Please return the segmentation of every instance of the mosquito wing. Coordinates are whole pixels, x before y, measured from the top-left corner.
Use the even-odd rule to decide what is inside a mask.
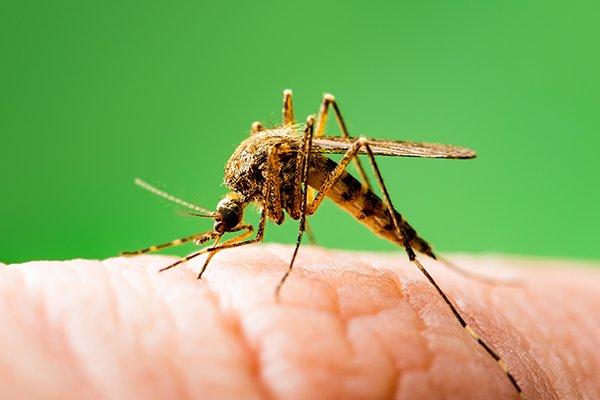
[[[457,146],[433,143],[368,139],[368,142],[372,151],[375,155],[409,157],[434,158],[459,159],[470,159],[476,156],[475,151],[467,148]],[[357,139],[352,137],[348,139],[340,137],[325,136],[313,139],[313,151],[321,153],[338,154],[343,154],[350,148]],[[359,153],[365,154],[366,150],[362,148]]]

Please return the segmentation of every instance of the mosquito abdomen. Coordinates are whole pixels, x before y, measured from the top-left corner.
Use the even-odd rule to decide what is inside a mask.
[[[375,234],[403,247],[403,238],[396,233],[393,221],[384,203],[379,197],[345,170],[338,180],[325,195],[365,225]],[[309,185],[318,191],[324,182],[338,164],[334,161],[326,157],[313,155],[308,180]],[[436,258],[429,244],[417,235],[416,231],[394,209],[398,221],[402,221],[402,226],[409,242],[413,249],[431,257]]]

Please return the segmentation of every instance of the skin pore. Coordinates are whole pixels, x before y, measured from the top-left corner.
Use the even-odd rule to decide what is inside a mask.
[[[292,247],[279,245],[254,245],[217,254],[200,282],[195,279],[205,256],[161,274],[156,271],[174,261],[173,257],[148,255],[99,261],[32,262],[0,268],[0,398],[142,398],[353,399],[376,398],[415,399],[518,398],[499,366],[462,329],[438,295],[402,253],[378,254],[340,252],[304,246],[277,305],[272,291],[288,265]],[[583,263],[484,256],[449,256],[464,268],[502,279],[517,280],[518,285],[492,286],[458,275],[431,259],[421,260],[466,317],[470,325],[503,357],[528,399],[600,398],[600,355],[597,349],[600,342],[600,272]]]

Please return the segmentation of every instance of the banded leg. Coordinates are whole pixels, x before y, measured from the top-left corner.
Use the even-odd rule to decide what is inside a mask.
[[[266,221],[266,211],[267,210],[263,209],[256,236],[252,239],[239,242],[229,242],[235,239],[247,235],[247,233],[243,233],[237,237],[231,239],[225,243],[215,247],[210,247],[204,248],[185,257],[159,270],[159,272],[162,272],[172,268],[188,261],[202,254],[223,250],[229,248],[237,247],[252,244],[258,242],[262,240],[264,236],[264,228]]]
[[[134,251],[124,251],[119,254],[126,256],[137,255],[152,252],[154,252],[168,248],[178,246],[188,242],[193,241],[198,244],[202,244],[207,242],[212,239],[216,236],[216,232],[207,232],[209,233],[197,234],[186,237],[177,239],[170,242],[152,246],[142,249]]]
[[[253,228],[251,225],[240,225],[233,231],[238,231],[244,229],[248,231],[231,239],[220,245],[215,245],[200,250],[189,255],[166,267],[162,268],[159,272],[164,271],[186,262],[202,254],[218,252],[225,249],[247,245],[262,241],[264,234],[265,226],[269,211],[269,204],[266,203],[270,197],[269,195],[275,181],[272,176],[275,171],[272,163],[269,163],[265,188],[263,194],[264,203],[262,205],[262,211],[260,220],[256,235],[254,238],[247,240],[242,240],[248,237]],[[199,279],[213,256],[209,255],[199,275]],[[213,232],[215,236],[220,238],[221,234]],[[270,150],[270,154],[278,149],[274,148]],[[269,159],[273,158],[270,155]]]
[[[288,277],[292,269],[302,240],[303,234],[306,228],[306,219],[308,184],[308,172],[309,168],[314,128],[314,117],[310,115],[307,119],[303,144],[302,154],[303,154],[301,165],[300,184],[298,188],[303,189],[300,194],[301,198],[300,209],[300,217],[299,228],[295,248],[289,265],[287,270],[281,279],[275,290],[275,297],[277,301],[279,301],[281,288]]]
[[[348,151],[342,160],[323,185],[315,201],[322,197],[341,175],[343,171],[342,166],[346,167],[353,157],[356,157],[360,148],[364,147],[375,176],[378,186],[383,194],[383,198],[388,211],[389,215],[392,220],[396,234],[403,239],[403,244],[407,252],[409,259],[427,279],[444,301],[460,324],[465,330],[499,365],[521,398],[524,398],[521,388],[511,373],[508,369],[507,365],[500,357],[487,343],[483,341],[469,325],[445,293],[416,257],[403,227],[403,220],[400,214],[396,212],[383,179],[374,155],[370,147],[367,139],[359,138]],[[318,201],[315,208],[312,203],[307,210],[314,212],[318,206]]]
[[[253,230],[253,226],[249,224],[244,224],[246,225],[241,225],[235,229],[235,231],[244,230],[247,231],[239,235],[224,242],[223,245],[228,245],[226,244],[235,243],[244,240],[249,236],[250,236]],[[208,265],[212,259],[220,250],[216,250],[208,253],[207,257],[198,275],[197,279],[201,279],[203,274],[208,266]],[[217,247],[222,236],[218,236],[215,242],[212,247],[214,248]]]
[[[281,204],[281,179],[280,174],[281,166],[279,156],[279,146],[275,145],[269,150],[268,161],[268,173],[267,171],[268,186],[273,194],[274,199],[272,204],[265,206],[264,209],[268,215],[270,214],[276,222],[281,223],[284,217],[283,210]],[[220,250],[210,251],[197,278],[200,279],[213,257],[226,246],[246,239],[251,233],[253,229],[252,225],[241,225],[235,229],[235,232],[246,228],[246,232],[238,236],[228,240],[218,247]],[[220,237],[218,237],[212,248],[217,248]],[[271,198],[268,194],[264,198]]]

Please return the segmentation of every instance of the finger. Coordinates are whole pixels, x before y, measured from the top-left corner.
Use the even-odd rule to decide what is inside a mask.
[[[204,283],[194,279],[203,259],[159,276],[156,271],[173,260],[166,257],[150,256],[94,262],[34,263],[3,269],[0,276],[0,384],[4,397],[73,397],[90,392],[90,397],[297,398],[510,398],[515,395],[498,366],[475,345],[454,320],[444,304],[401,255],[383,257],[303,249],[278,306],[273,300],[273,289],[287,265],[290,247],[263,245],[220,253],[206,272]],[[471,324],[504,358],[530,398],[568,398],[578,394],[592,398],[600,393],[595,380],[600,363],[595,352],[600,331],[598,319],[589,317],[599,305],[594,271],[532,270],[517,274],[524,283],[520,288],[491,287],[460,278],[431,261],[426,266],[463,311]],[[461,258],[453,260],[463,266],[487,267],[517,264],[516,260]],[[504,270],[493,274],[515,273]]]

